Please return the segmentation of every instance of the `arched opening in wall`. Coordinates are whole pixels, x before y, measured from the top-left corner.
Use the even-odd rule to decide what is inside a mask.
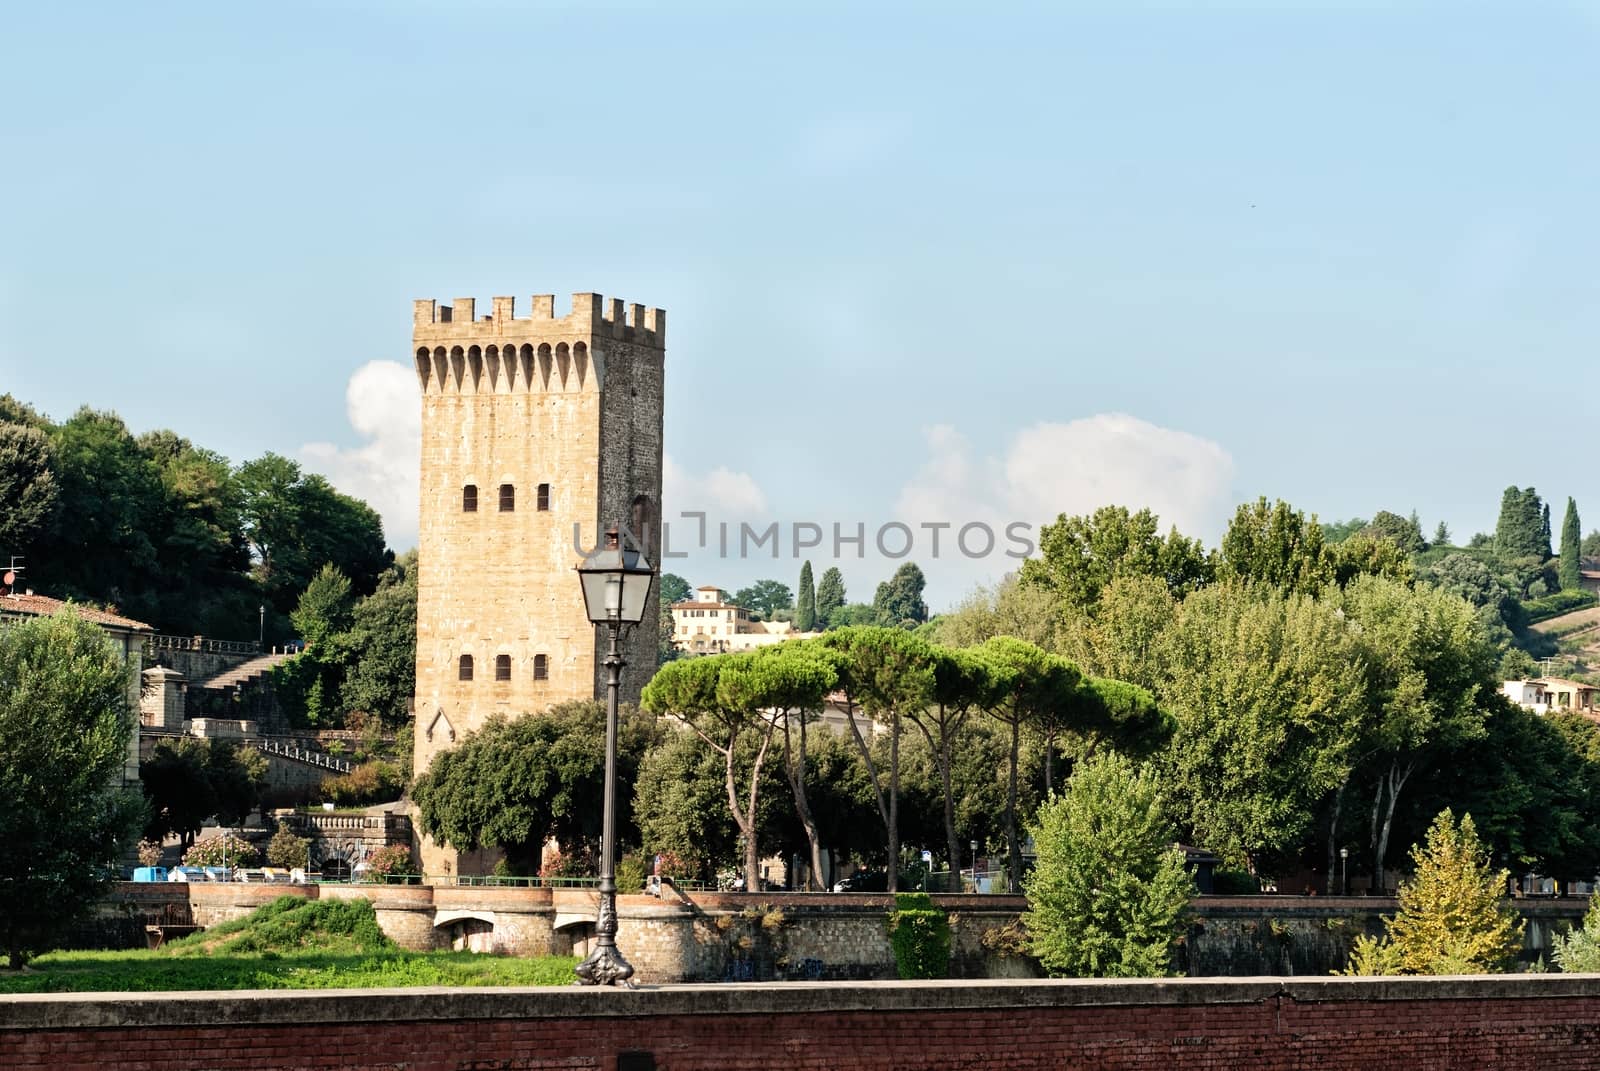
[[[476,512],[478,508],[478,490],[475,484],[468,484],[463,486],[462,493],[462,512]]]
[[[575,374],[577,382],[580,387],[584,385],[589,371],[588,351],[585,343],[579,342],[574,344],[572,351]]]
[[[513,512],[515,508],[515,488],[513,484],[504,483],[499,486],[499,512]]]
[[[438,347],[433,352],[434,378],[441,392],[445,387],[448,374],[448,364],[446,352],[443,347]]]
[[[629,523],[629,529],[636,544],[636,549],[647,551],[650,545],[650,533],[655,523],[654,504],[650,496],[641,494],[634,497],[631,504]]]
[[[571,368],[571,359],[568,345],[563,342],[556,345],[554,355],[556,373],[563,389],[567,386],[568,379]]]
[[[418,348],[415,358],[416,368],[423,391],[428,389],[432,375],[431,358],[430,352],[426,347]]]
[[[450,364],[452,376],[457,390],[459,391],[464,380],[466,360],[463,348],[458,346],[452,348],[450,352]]]
[[[551,346],[546,342],[538,347],[537,354],[539,373],[543,387],[548,390],[551,377],[553,361]]]
[[[522,377],[521,381],[525,388],[531,388],[533,384],[534,368],[534,350],[531,344],[523,344],[520,349],[519,354],[520,361],[519,372]]]
[[[495,681],[511,681],[511,657],[506,654],[501,654],[496,656],[495,665]]]
[[[545,654],[536,654],[534,658],[533,669],[533,679],[537,681],[543,681],[548,679],[548,656]]]
[[[473,656],[465,653],[459,657],[458,664],[458,680],[464,682],[471,682],[474,678]]]
[[[440,925],[438,929],[444,931],[444,937],[452,950],[479,953],[491,953],[495,952],[494,925],[490,920],[474,917],[468,917],[454,920]]]
[[[498,346],[490,345],[484,350],[484,359],[485,369],[491,390],[496,389],[501,378],[500,359],[500,352]]]
[[[548,511],[550,507],[550,484],[546,483],[537,484],[536,495],[536,511]]]
[[[483,361],[481,348],[475,345],[468,350],[467,357],[467,368],[470,375],[474,389],[480,384],[483,371]]]

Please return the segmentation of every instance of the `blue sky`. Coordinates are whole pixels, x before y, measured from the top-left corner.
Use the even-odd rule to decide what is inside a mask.
[[[1265,494],[1330,517],[1414,509],[1462,535],[1492,526],[1501,489],[1514,481],[1600,517],[1591,432],[1600,326],[1599,7],[1589,4],[1411,5],[796,6],[792,14],[716,5],[321,4],[317,5],[32,5],[10,14],[1,52],[0,386],[60,419],[82,403],[117,409],[135,430],[166,426],[240,461],[270,449],[296,457],[381,507],[397,544],[415,538],[407,376],[385,362],[407,362],[411,298],[595,291],[668,308],[667,506],[758,522],[1035,521],[1109,500],[1148,505],[1213,542],[1236,501]],[[794,560],[721,561],[706,553],[668,567],[731,588],[768,574],[793,582]],[[923,559],[936,606],[1014,562]],[[841,562],[856,598],[894,567],[872,555]]]

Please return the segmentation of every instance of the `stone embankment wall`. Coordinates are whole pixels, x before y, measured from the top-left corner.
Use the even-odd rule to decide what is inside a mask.
[[[1467,978],[860,983],[693,986],[627,991],[563,988],[537,990],[461,989],[205,994],[33,995],[0,999],[0,1069],[78,1071],[188,1063],[235,1071],[319,1067],[355,1069],[582,1068],[635,1071],[713,1071],[758,1067],[874,1071],[912,1067],[934,1069],[1091,1067],[1119,1071],[1182,1067],[1358,1071],[1397,1066],[1417,1071],[1513,1067],[1600,1068],[1600,976],[1526,975]]]
[[[673,894],[618,897],[619,945],[644,982],[893,979],[896,971],[885,923],[892,899],[882,894]],[[593,890],[458,886],[350,885],[293,886],[225,883],[166,884],[123,884],[101,910],[103,929],[115,937],[94,941],[98,945],[142,942],[143,922],[158,915],[207,927],[245,914],[281,895],[372,899],[383,931],[403,947],[419,950],[457,946],[520,955],[587,953],[598,899]],[[1396,909],[1390,898],[1202,897],[1195,901],[1195,921],[1179,950],[1179,965],[1191,976],[1325,975],[1344,966],[1356,935],[1381,931],[1381,915]],[[1033,961],[986,946],[984,937],[1016,921],[1025,904],[1019,897],[946,895],[934,898],[952,917],[952,977],[972,979],[1034,977],[1040,973]],[[1525,961],[1542,956],[1553,930],[1581,921],[1587,900],[1518,901],[1527,922]]]

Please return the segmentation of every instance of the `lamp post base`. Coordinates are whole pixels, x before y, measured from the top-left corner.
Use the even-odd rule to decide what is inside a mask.
[[[636,988],[636,984],[630,980],[635,970],[623,957],[614,945],[597,945],[587,958],[574,968],[578,978],[574,985],[613,985],[630,989]]]

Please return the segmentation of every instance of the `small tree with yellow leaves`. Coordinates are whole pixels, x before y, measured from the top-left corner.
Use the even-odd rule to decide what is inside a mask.
[[[1423,845],[1413,847],[1414,875],[1400,885],[1398,914],[1388,921],[1386,936],[1380,940],[1361,938],[1356,942],[1347,975],[1390,974],[1425,975],[1497,973],[1511,969],[1521,948],[1523,924],[1503,898],[1509,872],[1491,870],[1489,856],[1478,837],[1471,815],[1464,814],[1458,823],[1448,808],[1433,821]]]

